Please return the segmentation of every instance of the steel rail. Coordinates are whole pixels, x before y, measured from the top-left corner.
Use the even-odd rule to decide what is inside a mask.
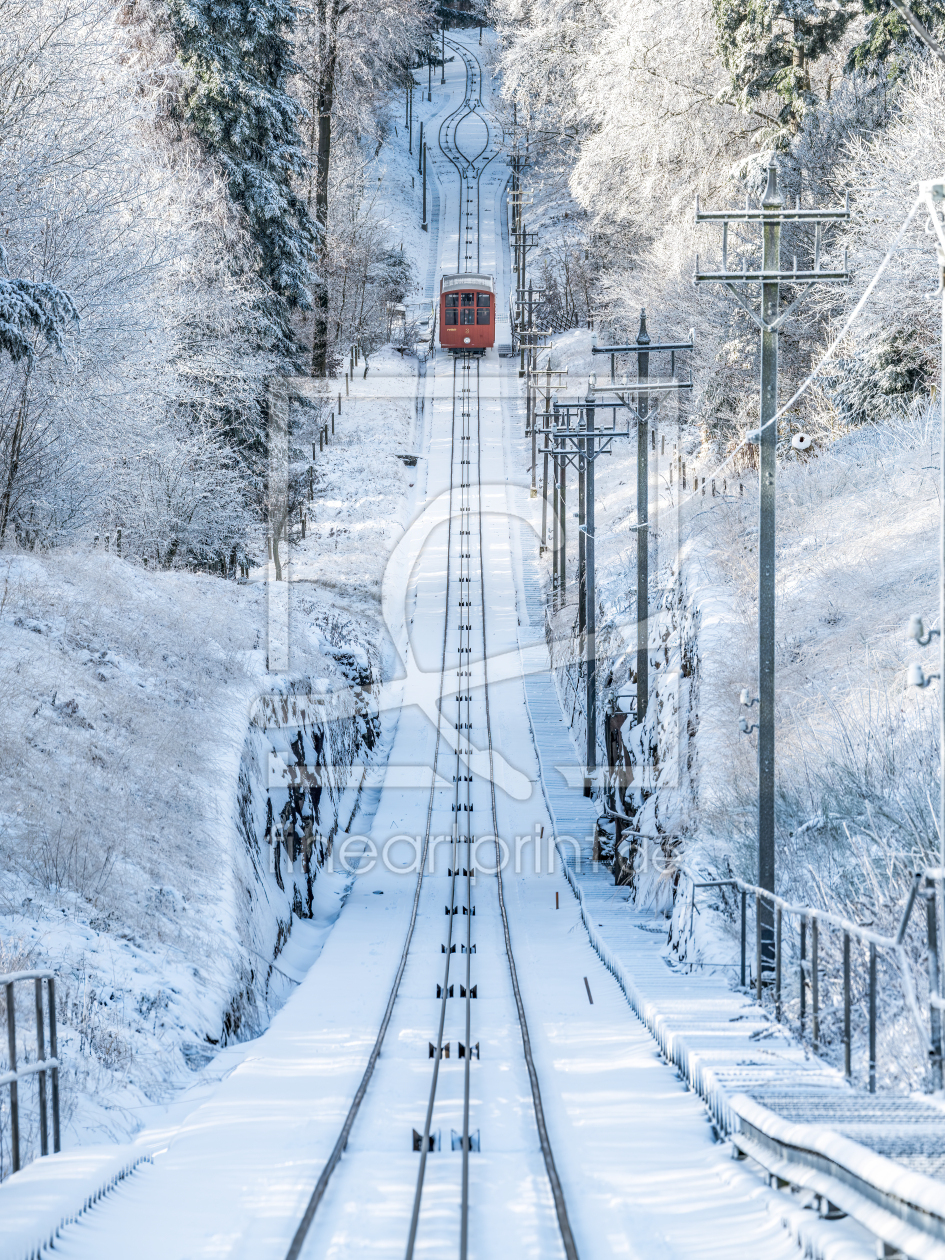
[[[465,1030],[465,1049],[462,1148],[460,1260],[467,1260],[468,1252],[470,1117],[471,1064],[472,1056],[471,1009],[472,899],[473,848],[470,823],[468,823],[466,841],[466,884],[467,906]],[[479,431],[479,361],[476,357],[477,468],[478,514],[480,521],[482,513],[481,490],[481,439]],[[480,532],[479,562],[481,591],[484,580],[483,557]],[[467,778],[467,805],[471,805],[471,773]],[[471,448],[472,410],[470,405],[467,415]],[[472,375],[472,356],[466,356],[467,371]],[[469,718],[471,729],[471,703],[470,699]],[[471,810],[466,817],[471,820]],[[470,632],[469,649],[472,645]],[[486,631],[483,623],[483,638]],[[472,695],[467,689],[467,698]]]
[[[493,747],[488,687],[488,647],[486,639],[485,600],[485,581],[481,585],[483,648],[483,672],[487,738],[490,767],[490,788],[498,897],[511,979],[519,1020],[524,1052],[531,1088],[537,1128],[546,1170],[555,1206],[558,1223],[567,1260],[578,1260],[578,1253],[569,1219],[563,1190],[557,1170],[545,1120],[538,1078],[533,1058],[527,1024],[512,947],[503,887],[493,764]],[[483,554],[482,515],[480,510],[479,519],[480,554]],[[480,503],[481,499],[481,463],[478,468]],[[477,433],[477,444],[481,451],[481,439]],[[477,406],[477,431],[479,427],[479,415]]]
[[[285,1260],[297,1260],[331,1176],[340,1161],[371,1078],[393,1012],[413,938],[428,853],[437,769],[442,741],[441,728],[443,709],[438,710],[437,736],[423,852],[405,944],[374,1048],[334,1149],[319,1178]],[[516,971],[503,892],[499,845],[496,839],[496,869],[498,896],[511,978],[531,1088],[539,1139],[567,1260],[579,1260],[547,1130],[523,1004]],[[460,1238],[460,1260],[467,1260],[468,1245],[471,1058],[472,851],[471,808],[465,813],[467,930],[466,935],[466,994],[462,1184]],[[480,258],[481,176],[498,154],[497,149],[478,170],[476,166],[493,141],[492,128],[483,116],[487,131],[486,144],[464,170],[458,159],[464,159],[454,137],[457,126],[471,113],[468,89],[461,104],[438,128],[438,146],[457,171],[460,184],[457,265],[460,269],[466,186],[470,171],[477,187],[477,270]],[[453,918],[451,912],[433,1076],[421,1144],[421,1159],[405,1260],[413,1259],[418,1229],[427,1156],[439,1074],[449,980]],[[479,361],[475,361],[477,480],[480,579],[486,730],[491,769],[493,752],[487,676],[482,517],[481,422],[480,412]],[[441,663],[441,700],[444,690],[449,621],[450,555],[453,531],[453,513],[449,513],[446,605]],[[482,69],[476,57],[450,41],[450,45],[463,59],[468,75],[473,62],[479,74],[479,103],[481,107]],[[454,826],[450,910],[456,886],[460,810]],[[453,423],[450,495],[454,489],[457,356],[454,360]],[[493,831],[497,836],[497,814],[494,775],[489,774]],[[471,806],[471,783],[466,779],[466,805]],[[463,355],[467,371],[472,371],[472,355]],[[471,720],[470,693],[466,690],[467,718]],[[454,799],[459,804],[459,772]],[[471,431],[471,406],[465,418]],[[459,768],[460,749],[458,741],[456,757]]]
[[[362,1102],[369,1086],[393,1012],[413,938],[429,847],[431,822],[436,789],[437,773],[441,742],[442,709],[438,708],[437,731],[427,812],[424,842],[410,919],[400,960],[376,1040],[360,1083],[355,1094],[338,1138],[314,1188],[284,1260],[298,1260],[307,1236],[332,1175],[340,1161]],[[445,682],[450,580],[449,551],[453,530],[452,514],[448,521],[447,549],[446,596],[440,678],[441,700]],[[450,495],[454,490],[453,462],[450,464]]]
[[[471,926],[472,919],[471,812],[471,783],[467,777],[465,818],[467,939],[466,944],[466,1043],[464,1083],[463,1169],[461,1202],[460,1249],[461,1260],[466,1260],[468,1244],[469,1181],[469,1107],[471,1040]],[[469,74],[474,61],[479,73],[479,102],[481,106],[482,66],[460,48],[459,52],[466,68],[467,84],[463,104],[439,127],[438,142],[441,150],[454,166],[459,177],[459,201],[457,255],[457,268],[461,265],[464,227],[463,220],[468,217],[465,199],[471,169],[477,190],[477,267],[480,255],[478,201],[481,172],[475,166],[491,144],[491,129],[484,119],[487,130],[486,143],[477,155],[462,168],[449,150],[453,148],[458,158],[464,158],[455,136],[456,127],[475,110],[470,107]],[[452,913],[451,913],[436,1047],[434,1053],[434,1068],[421,1142],[420,1160],[409,1229],[405,1260],[413,1260],[418,1230],[434,1109],[439,1076],[452,950]],[[461,432],[460,458],[468,457],[469,451],[463,449],[463,439],[471,438],[471,389],[467,373],[471,373],[471,356],[464,354],[461,362],[457,355],[453,363],[452,461],[455,465],[457,391],[460,399],[459,415]],[[459,825],[460,741],[457,741],[454,801],[456,821],[453,828],[452,871],[450,907],[452,911],[458,869]],[[460,507],[469,509],[471,482],[464,483],[460,478]],[[449,633],[449,598],[447,590],[445,634]],[[460,617],[460,647],[469,630],[463,629],[464,620]],[[471,718],[469,691],[466,692],[467,718]],[[459,725],[462,700],[457,705],[457,721]],[[476,389],[478,425],[478,369],[477,365]],[[477,467],[479,463],[480,447],[477,435]],[[464,566],[460,546],[460,570]],[[451,508],[453,484],[451,468]],[[450,126],[454,132],[451,141]],[[464,694],[460,685],[459,695]]]
[[[481,217],[481,177],[486,168],[499,154],[497,148],[479,169],[477,164],[493,142],[493,131],[485,114],[479,114],[486,128],[486,141],[479,153],[469,160],[461,151],[455,137],[456,130],[462,121],[476,111],[471,104],[468,78],[474,64],[479,80],[477,95],[479,108],[484,108],[482,97],[483,74],[481,64],[476,56],[452,41],[446,40],[448,46],[462,58],[466,69],[467,85],[462,104],[442,123],[438,133],[438,143],[443,153],[454,166],[460,179],[460,190],[457,253],[457,271],[462,270],[463,220],[465,209],[464,195],[469,181],[465,172],[473,171],[476,184],[476,254],[478,271],[481,257],[481,235],[479,228]],[[453,139],[450,143],[449,127],[453,126]],[[448,151],[450,147],[456,152],[456,158]],[[458,157],[466,163],[461,167]],[[444,127],[446,131],[445,144],[443,135]]]
[[[421,1142],[420,1159],[405,1256],[405,1260],[412,1260],[416,1243],[427,1159],[439,1074],[449,987],[449,977],[452,954],[453,907],[456,887],[459,820],[459,811],[454,809],[455,818],[451,862],[452,873],[449,904],[450,913],[446,947],[446,957],[437,1038],[434,1055],[434,1067]],[[450,520],[453,516],[452,509],[453,485],[452,470],[456,456],[456,407],[458,358],[453,359],[452,457],[451,464]],[[454,806],[459,804],[459,739],[456,754],[457,766],[454,793]],[[447,590],[444,619],[444,645],[448,637],[449,619],[449,599]],[[460,427],[463,427],[463,403],[460,399]],[[462,542],[460,548],[460,579],[462,579]],[[463,484],[460,480],[460,505],[462,509]],[[463,447],[461,439],[459,458],[463,459]],[[441,682],[441,700],[443,685],[445,676]]]

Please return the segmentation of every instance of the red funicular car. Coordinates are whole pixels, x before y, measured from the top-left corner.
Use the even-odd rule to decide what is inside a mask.
[[[439,321],[441,346],[453,352],[482,354],[495,343],[495,287],[493,277],[483,274],[468,273],[443,275],[441,281]]]

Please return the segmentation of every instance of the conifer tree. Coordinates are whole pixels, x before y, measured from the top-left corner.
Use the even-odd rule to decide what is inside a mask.
[[[889,0],[864,0],[863,11],[868,17],[864,39],[851,50],[846,69],[871,69],[878,64],[886,65],[892,77],[896,77],[904,56],[922,50],[923,46],[902,16],[889,4]],[[909,9],[928,31],[938,34],[940,41],[945,13],[945,6],[935,0],[909,0]]]
[[[784,100],[778,118],[783,136],[797,133],[804,113],[816,103],[810,74],[813,64],[836,46],[861,12],[868,16],[863,39],[850,50],[845,70],[869,70],[891,63],[894,71],[903,53],[924,53],[923,46],[888,0],[812,0],[713,0],[719,48],[742,108],[751,109],[765,94],[774,93]],[[945,8],[940,0],[909,0],[913,12],[930,30],[941,30]]]
[[[192,74],[185,98],[186,122],[227,175],[230,198],[244,210],[258,251],[260,275],[270,291],[266,312],[276,325],[279,348],[288,354],[294,352],[288,317],[292,309],[309,309],[314,232],[304,201],[297,196],[293,184],[306,168],[298,127],[303,110],[288,91],[289,78],[296,72],[291,39],[297,15],[292,0],[171,0],[171,14],[182,63]]]
[[[789,133],[797,133],[805,109],[812,103],[811,65],[840,39],[854,15],[853,6],[834,0],[713,0],[720,51],[742,106],[748,108],[766,94],[774,93],[784,101],[778,121]]]

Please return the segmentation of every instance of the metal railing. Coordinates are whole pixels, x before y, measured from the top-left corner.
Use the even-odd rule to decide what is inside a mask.
[[[38,1078],[38,1096],[40,1151],[43,1156],[49,1154],[49,1105],[51,1101],[53,1152],[60,1152],[59,1062],[57,1044],[55,977],[53,971],[35,970],[0,975],[0,986],[5,990],[6,1004],[8,1056],[9,1070],[0,1074],[0,1086],[10,1086],[11,1162],[14,1174],[21,1169],[19,1082],[34,1075]],[[33,980],[36,1023],[36,1061],[17,1067],[15,984]],[[47,1011],[48,1025],[49,1056],[46,1052]],[[47,989],[46,1002],[43,995],[43,981]]]
[[[888,953],[898,966],[904,1000],[928,1057],[934,1090],[943,1088],[943,1017],[945,999],[942,995],[941,922],[945,870],[936,868],[915,872],[895,937],[885,936],[828,911],[794,904],[777,895],[735,877],[721,880],[698,881],[689,873],[693,887],[691,911],[694,911],[697,888],[737,888],[740,899],[740,987],[748,988],[748,897],[755,899],[755,953],[754,984],[757,1001],[762,1002],[765,988],[773,990],[775,1020],[782,1021],[784,964],[783,931],[784,915],[798,919],[800,945],[798,967],[800,1033],[804,1039],[808,1018],[808,992],[810,997],[810,1037],[813,1054],[820,1054],[823,1010],[820,987],[821,928],[826,927],[842,933],[843,1011],[843,1068],[845,1079],[852,1080],[852,974],[851,943],[856,940],[866,947],[868,962],[868,1092],[876,1093],[877,1063],[878,953]],[[926,902],[929,1005],[928,1024],[920,1011],[910,964],[903,942],[917,898]],[[774,924],[773,941],[765,939],[763,905],[773,908]]]

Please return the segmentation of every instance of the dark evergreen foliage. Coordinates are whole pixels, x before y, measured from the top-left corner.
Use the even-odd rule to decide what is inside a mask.
[[[810,73],[813,64],[837,45],[861,11],[869,16],[864,39],[853,48],[847,60],[846,71],[876,69],[884,65],[894,76],[904,54],[925,53],[922,43],[887,0],[831,0],[713,0],[720,51],[743,108],[748,108],[769,92],[778,95],[784,102],[778,117],[783,139],[799,130],[803,114],[815,105]],[[909,0],[913,13],[930,31],[940,31],[945,23],[945,6],[937,0]]]
[[[78,314],[71,297],[56,286],[46,283],[32,283],[24,280],[0,278],[0,350],[6,351],[14,361],[33,359],[35,351],[30,332],[39,333],[49,346],[62,350],[61,333],[68,322],[78,323]]]
[[[185,97],[186,122],[227,175],[230,196],[246,213],[250,230],[259,251],[261,277],[271,293],[267,312],[278,325],[282,351],[292,351],[288,317],[292,309],[309,309],[314,232],[306,206],[293,189],[294,180],[307,169],[297,126],[304,110],[289,93],[288,80],[296,71],[291,38],[297,16],[292,0],[171,0],[170,9],[181,61],[193,76]]]
[[[894,79],[906,55],[924,51],[924,46],[906,22],[886,0],[864,0],[863,11],[869,16],[864,39],[851,50],[846,69],[870,70],[879,65],[885,65]],[[910,0],[909,7],[916,18],[932,33],[941,32],[945,21],[945,6],[937,3],[925,3],[921,0]]]
[[[810,65],[841,38],[854,15],[853,5],[817,0],[714,0],[714,10],[719,36],[719,48],[737,93],[746,107],[767,93],[776,93],[784,102],[778,121],[792,133],[798,130],[803,113],[811,98]]]

